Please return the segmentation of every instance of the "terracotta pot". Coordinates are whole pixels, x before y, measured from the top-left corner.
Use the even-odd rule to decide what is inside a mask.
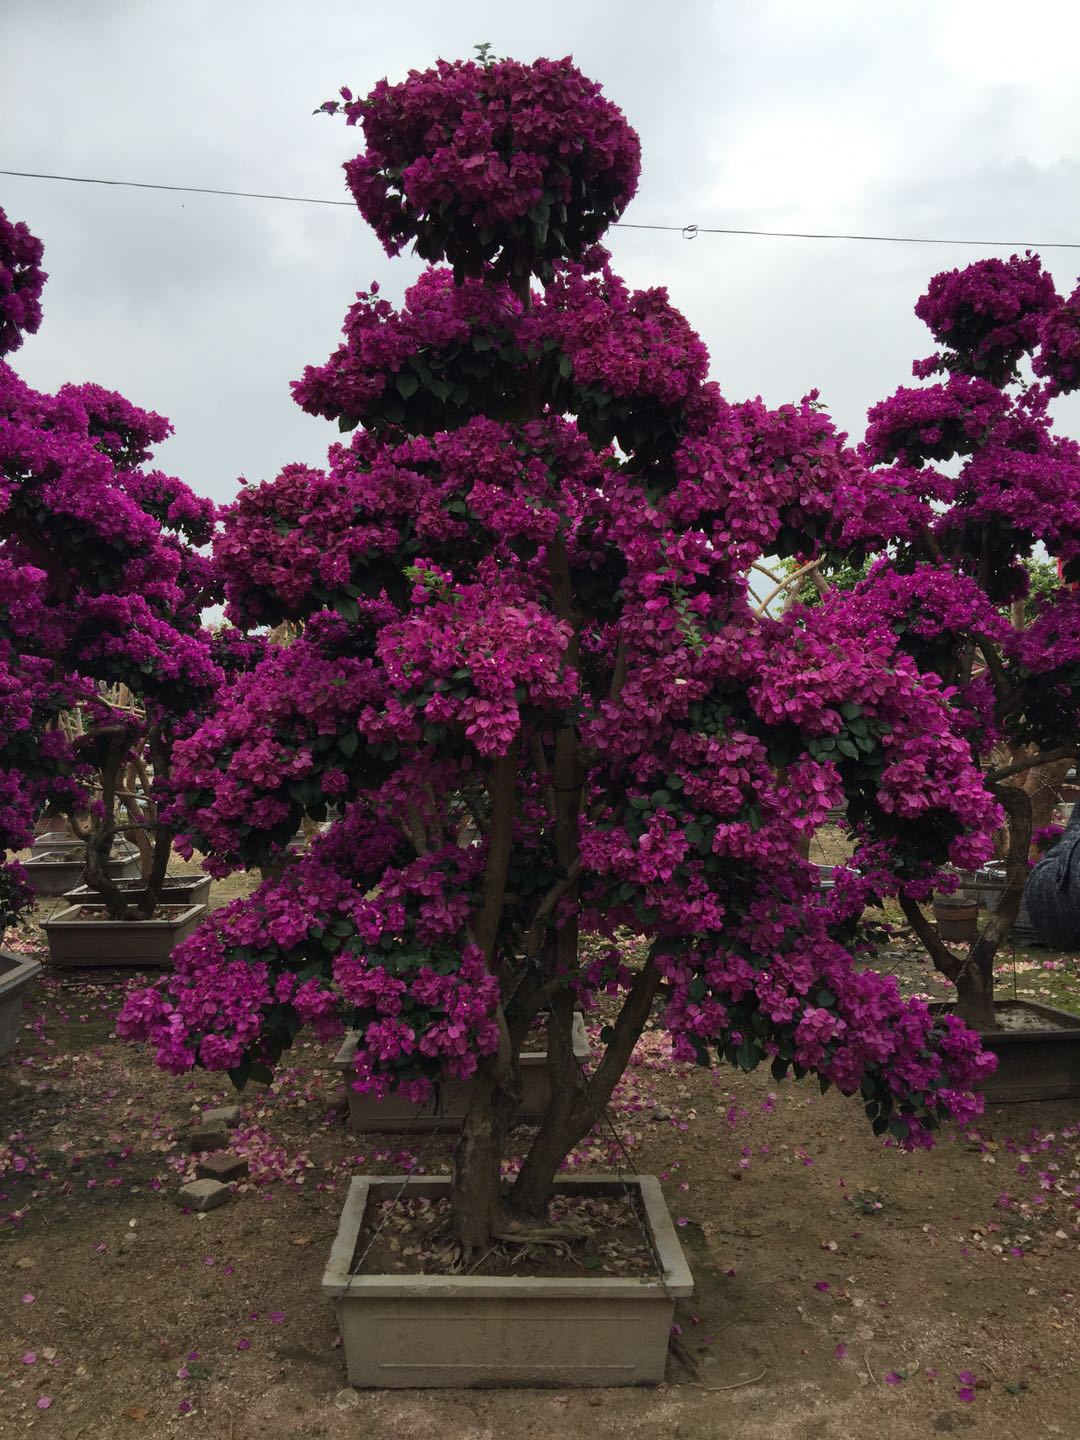
[[[42,967],[39,961],[0,948],[0,1057],[8,1053],[16,1044],[20,1027],[23,1002],[26,989],[30,983],[41,972]]]
[[[459,1129],[469,1106],[473,1086],[472,1081],[448,1082],[425,1104],[418,1105],[394,1093],[381,1100],[354,1090],[351,1084],[358,1037],[357,1032],[349,1032],[333,1062],[334,1067],[342,1071],[347,1091],[350,1129],[360,1132],[429,1131],[435,1129],[450,1131]],[[550,1105],[551,1095],[546,1048],[524,1050],[520,1057],[523,1097],[516,1123],[539,1123]],[[582,1015],[575,1012],[572,1036],[575,1057],[579,1064],[587,1062],[591,1053]]]
[[[80,911],[92,910],[100,917],[105,917],[105,906],[74,906],[66,908],[43,924],[48,939],[51,964],[58,967],[168,967],[174,946],[192,933],[207,909],[206,905],[189,905],[173,918],[153,918],[149,920],[113,920],[108,918],[80,918]]]
[[[960,895],[939,897],[934,900],[933,912],[941,940],[967,943],[977,937],[979,906],[977,901]]]
[[[369,1202],[393,1198],[449,1195],[450,1178],[360,1177],[353,1179],[322,1284],[323,1294],[335,1299],[349,1381],[353,1386],[385,1388],[500,1386],[550,1387],[658,1384],[663,1381],[675,1301],[692,1296],[692,1278],[657,1181],[652,1175],[578,1177],[554,1185],[559,1194],[618,1195],[628,1186],[640,1195],[652,1245],[664,1273],[653,1280],[583,1274],[574,1278],[393,1275],[352,1275],[351,1270]]]
[[[998,1056],[998,1068],[981,1088],[986,1102],[994,1104],[1080,1098],[1080,1016],[1054,1007],[1027,1001],[999,1000],[994,1003],[995,1012],[1020,1009],[1040,1023],[1034,1028],[979,1032],[983,1047]],[[944,1003],[935,1003],[929,1007],[934,1013],[948,1013],[953,1007]]]

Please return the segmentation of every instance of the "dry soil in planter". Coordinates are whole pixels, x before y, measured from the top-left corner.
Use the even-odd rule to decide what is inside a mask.
[[[577,1177],[555,1185],[556,1203],[573,1196],[606,1201],[623,1197],[628,1186],[640,1203],[652,1250],[658,1257],[661,1273],[617,1274],[583,1266],[565,1275],[521,1275],[503,1264],[503,1273],[413,1274],[356,1272],[372,1231],[384,1214],[380,1204],[396,1197],[437,1201],[449,1195],[449,1178],[361,1177],[353,1179],[323,1282],[323,1293],[336,1300],[349,1380],[355,1386],[386,1388],[499,1386],[621,1386],[662,1382],[675,1303],[693,1294],[690,1273],[655,1176]],[[629,1218],[624,1212],[620,1228],[629,1235]],[[615,1254],[621,1253],[616,1227]]]

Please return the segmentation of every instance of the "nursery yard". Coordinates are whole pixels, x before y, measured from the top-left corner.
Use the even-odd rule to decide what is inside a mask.
[[[767,1074],[672,1067],[661,1031],[646,1033],[612,1111],[635,1168],[660,1175],[695,1275],[696,1299],[681,1308],[665,1386],[652,1390],[361,1393],[347,1388],[332,1310],[318,1288],[349,1175],[446,1169],[452,1142],[444,1136],[350,1136],[330,1048],[304,1041],[270,1087],[251,1086],[233,1149],[247,1156],[252,1172],[228,1204],[202,1217],[180,1211],[174,1196],[187,1168],[186,1129],[203,1109],[233,1098],[217,1076],[170,1077],[110,1033],[125,981],[86,972],[49,973],[29,997],[20,1046],[0,1064],[0,1436],[97,1437],[186,1434],[219,1437],[445,1437],[674,1435],[809,1440],[963,1433],[992,1437],[1075,1435],[1080,1392],[1075,1291],[1080,1287],[1080,1115],[1075,1101],[998,1107],[970,1134],[950,1136],[932,1152],[907,1157],[873,1139],[858,1106],[812,1083],[776,1085]],[[1073,963],[1038,950],[1002,961],[1002,990],[1080,1007]],[[601,1134],[575,1157],[582,1169],[612,1168],[614,1140]],[[934,973],[897,947],[894,964],[912,990]],[[215,886],[215,903],[246,883]]]

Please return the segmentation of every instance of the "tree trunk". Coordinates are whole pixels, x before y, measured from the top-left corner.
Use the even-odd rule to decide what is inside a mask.
[[[552,1099],[511,1193],[510,1206],[515,1213],[535,1219],[545,1214],[554,1176],[574,1141],[570,1138],[574,1112],[585,1090],[585,1079],[574,1056],[572,1031],[575,1000],[572,993],[564,991],[551,1000],[548,1025],[547,1060]]]
[[[552,1115],[547,1116],[511,1191],[510,1204],[514,1211],[531,1217],[543,1214],[559,1167],[573,1146],[586,1136],[604,1112],[616,1085],[623,1074],[650,1012],[660,983],[654,952],[650,954],[627,995],[600,1063],[586,1082],[575,1086],[573,1107],[564,1120],[549,1125]],[[574,1063],[578,1081],[583,1078]]]
[[[984,1033],[999,1029],[994,1012],[994,992],[992,970],[988,974],[978,967],[969,964],[961,972],[956,981],[956,1003],[953,1012],[973,1029]]]
[[[502,1213],[502,1183],[500,1170],[508,1130],[521,1101],[520,1078],[516,1060],[507,1067],[501,1046],[500,1053],[482,1062],[475,1076],[472,1097],[453,1155],[451,1191],[451,1205],[454,1229],[462,1248],[469,1255],[481,1252],[491,1244]]]

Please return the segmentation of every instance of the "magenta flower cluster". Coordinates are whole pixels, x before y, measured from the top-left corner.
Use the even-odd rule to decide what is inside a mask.
[[[1042,322],[1060,303],[1051,275],[1043,271],[1040,258],[1028,251],[1024,257],[1014,255],[1007,260],[992,258],[934,276],[914,310],[948,352],[916,364],[914,373],[924,375],[941,368],[962,369],[1000,384],[1015,378],[1019,361],[1039,344]]]
[[[566,257],[577,259],[620,215],[636,190],[640,161],[639,139],[617,107],[567,59],[524,64],[508,59],[488,63],[439,61],[434,69],[413,72],[396,86],[382,80],[366,98],[354,98],[346,87],[322,109],[343,112],[349,124],[362,127],[367,149],[344,167],[350,191],[389,254],[395,256],[410,239],[421,256],[432,261],[448,259],[459,273],[477,273],[483,264],[495,261],[506,273],[524,274]]]
[[[0,207],[0,357],[20,347],[26,334],[34,334],[39,329],[42,314],[40,298],[47,275],[41,268],[44,247],[23,222],[12,222]]]

